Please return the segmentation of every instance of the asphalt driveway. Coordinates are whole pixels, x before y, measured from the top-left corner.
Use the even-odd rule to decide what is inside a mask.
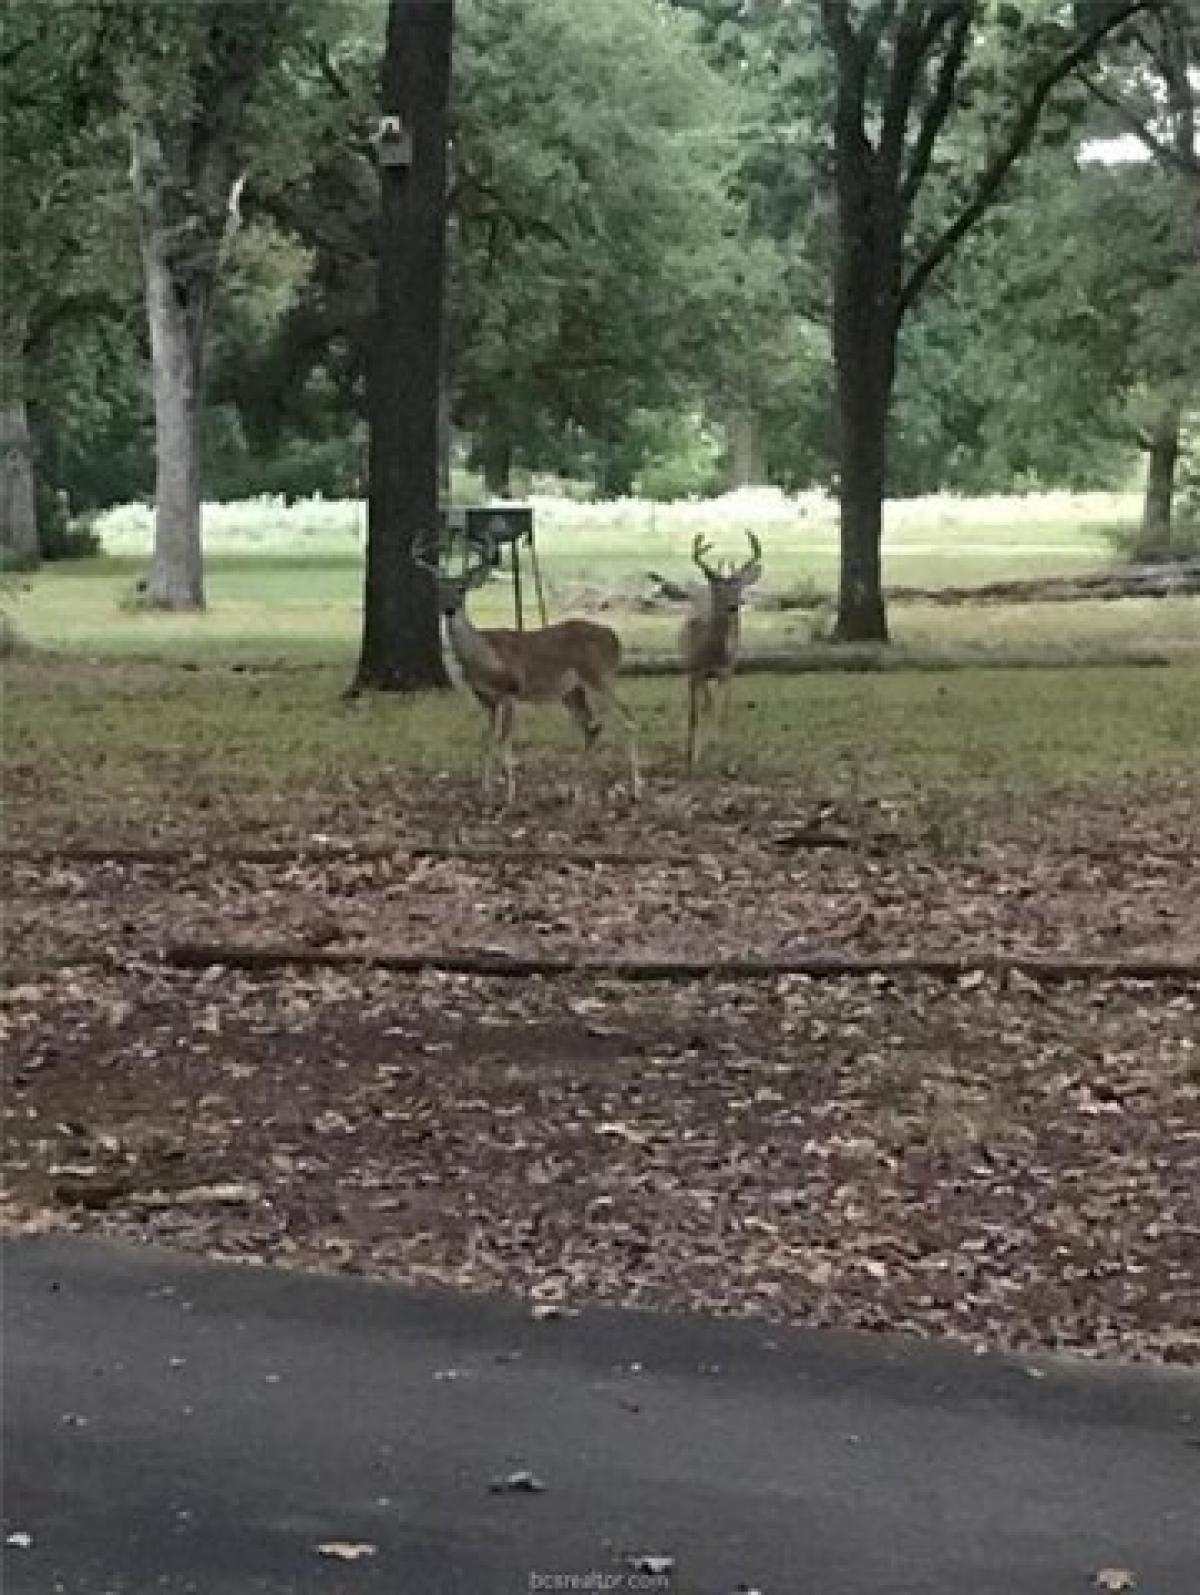
[[[1143,1595],[1194,1595],[1200,1587],[1200,1376],[984,1357],[909,1341],[605,1311],[539,1322],[519,1303],[424,1295],[358,1281],[202,1263],[149,1250],[46,1236],[10,1242],[5,1251],[5,1588],[10,1595],[387,1591],[389,1595],[507,1595],[538,1589],[652,1589],[708,1595],[755,1589],[769,1595],[1067,1595],[1133,1578]]]

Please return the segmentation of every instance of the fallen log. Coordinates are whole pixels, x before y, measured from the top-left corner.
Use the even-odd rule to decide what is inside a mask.
[[[0,845],[0,862],[155,864],[194,863],[198,865],[250,863],[349,862],[360,860],[444,860],[496,864],[527,865],[530,861],[546,863],[640,865],[695,862],[696,852],[624,852],[599,848],[525,849],[515,843],[505,846],[438,844],[415,844],[411,846],[386,842],[308,842],[301,840],[258,846],[199,847],[171,844],[152,846],[112,844]]]
[[[889,600],[899,603],[926,603],[938,605],[969,605],[1071,602],[1136,598],[1162,598],[1200,595],[1200,559],[1186,559],[1155,564],[1118,567],[1059,576],[1013,578],[966,586],[946,586],[931,588],[897,586],[888,589]]]
[[[1069,646],[1020,649],[959,648],[942,650],[918,650],[896,645],[810,644],[799,647],[744,651],[739,657],[738,678],[762,674],[808,675],[813,674],[944,673],[973,670],[1075,669],[1127,667],[1164,668],[1172,665],[1172,656],[1165,650],[1148,647],[1097,646],[1092,648]],[[621,676],[634,678],[682,676],[682,664],[677,656],[666,654],[630,654],[622,664]]]
[[[297,944],[202,943],[183,942],[166,946],[161,961],[174,968],[264,970],[289,967],[366,968],[413,974],[432,972],[494,978],[554,978],[573,977],[634,982],[751,981],[797,976],[812,979],[925,976],[952,981],[981,977],[1020,978],[1037,983],[1122,980],[1200,982],[1200,957],[1172,958],[1149,954],[1102,956],[1035,954],[850,954],[823,952],[773,958],[601,958],[511,954],[501,950],[396,952],[385,949],[317,947]]]
[[[634,867],[691,866],[703,858],[708,850],[701,844],[690,850],[622,850],[598,848],[528,848],[514,842],[506,846],[441,844],[347,843],[307,843],[301,840],[292,843],[204,849],[182,845],[142,846],[71,844],[44,846],[0,845],[0,863],[125,864],[193,864],[200,868],[216,864],[313,864],[381,860],[444,861],[527,868],[531,865],[582,867]],[[813,826],[786,830],[765,838],[773,849],[844,849],[859,845],[872,850],[897,839],[890,833],[856,833]]]

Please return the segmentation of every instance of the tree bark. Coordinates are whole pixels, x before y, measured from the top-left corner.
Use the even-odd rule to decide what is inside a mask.
[[[377,323],[368,375],[370,482],[363,636],[354,690],[413,691],[450,685],[441,650],[439,617],[432,582],[413,562],[413,553],[438,535],[439,423],[443,337],[447,164],[447,125],[454,12],[452,0],[390,0],[382,81],[383,114],[398,117],[412,138],[411,165],[381,164],[381,209]]]
[[[840,568],[835,640],[850,643],[889,641],[882,573],[883,512],[886,483],[886,432],[891,383],[887,372],[894,357],[895,330],[879,324],[876,309],[875,263],[870,259],[846,265],[847,283],[841,295],[835,295],[834,337],[839,437]],[[884,352],[879,344],[891,337],[891,352]]]
[[[199,610],[205,606],[201,526],[201,423],[204,333],[210,288],[198,279],[178,281],[169,260],[169,246],[151,196],[149,205],[143,208],[143,257],[147,314],[150,338],[156,445],[156,502],[154,548],[142,598],[149,606],[176,611]]]
[[[438,485],[442,502],[449,504],[452,497],[452,458],[453,436],[452,400],[449,382],[443,379],[439,387],[438,446]]]
[[[895,369],[900,316],[901,230],[896,187],[880,168],[862,127],[861,107],[850,94],[850,105],[840,107],[836,130],[835,173],[837,228],[834,277],[833,338],[839,434],[840,572],[835,640],[843,642],[887,642],[888,632],[882,578],[882,537],[887,455],[887,421]]]
[[[25,569],[35,568],[41,558],[37,524],[32,444],[25,399],[17,393],[5,392],[0,400],[0,547],[10,565]]]
[[[188,69],[186,95],[158,95],[152,72],[145,83],[132,71],[128,84],[135,108],[131,174],[137,203],[151,347],[156,424],[157,465],[155,547],[144,590],[147,603],[176,611],[203,607],[200,429],[207,320],[227,246],[237,223],[241,180],[235,175],[239,144],[249,98],[275,50],[290,0],[256,0],[255,5],[230,5],[221,0],[195,0],[180,16],[175,42]]]
[[[1159,409],[1147,438],[1148,461],[1141,523],[1135,547],[1135,557],[1142,560],[1160,557],[1170,552],[1172,544],[1175,483],[1180,449],[1181,407],[1177,401],[1169,400]]]
[[[840,490],[840,554],[838,608],[833,640],[846,643],[887,642],[889,637],[882,578],[882,545],[885,454],[883,427],[875,423],[872,404],[855,413],[847,425],[847,411],[855,407],[852,396],[840,406],[843,420],[842,479]]]

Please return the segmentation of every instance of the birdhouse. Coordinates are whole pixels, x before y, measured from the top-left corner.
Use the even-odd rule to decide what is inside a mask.
[[[398,115],[386,115],[380,118],[376,136],[376,144],[380,161],[383,166],[394,168],[410,168],[413,163],[413,136]]]

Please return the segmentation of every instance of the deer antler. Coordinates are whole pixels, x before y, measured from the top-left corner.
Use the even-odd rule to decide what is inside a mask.
[[[737,573],[739,579],[743,584],[748,585],[758,580],[762,570],[762,554],[760,541],[753,531],[747,530],[746,534],[751,550],[751,557],[745,562]]]
[[[692,552],[693,561],[708,581],[719,580],[719,575],[706,562],[704,556],[711,551],[711,544],[707,542],[702,533],[697,533],[694,538]]]

